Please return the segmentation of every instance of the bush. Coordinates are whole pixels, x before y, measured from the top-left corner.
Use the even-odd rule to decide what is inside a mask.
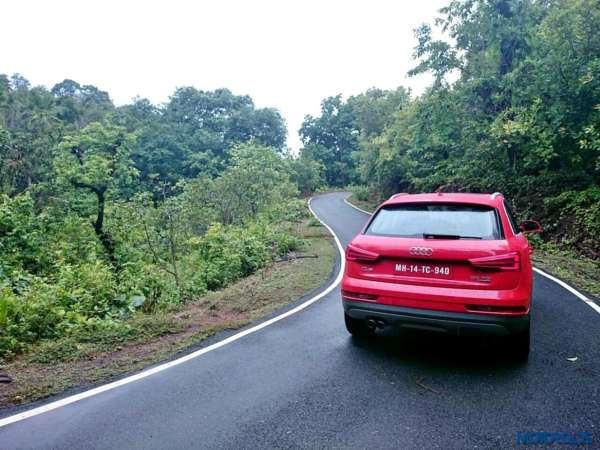
[[[549,217],[553,219],[548,225],[549,229],[556,236],[558,243],[574,247],[589,256],[596,258],[600,258],[600,187],[592,186],[587,189],[580,191],[566,191],[557,196],[546,199],[544,203]]]
[[[242,277],[247,276],[268,264],[275,257],[298,248],[301,243],[299,239],[283,231],[278,230],[266,222],[258,222],[240,226],[224,226],[218,223],[210,226],[205,236],[192,239],[190,243],[193,247],[193,257],[189,260],[188,264],[196,269],[192,285],[201,286],[211,290],[221,288]]]
[[[267,211],[261,217],[271,223],[276,223],[289,222],[298,223],[311,216],[305,200],[295,199],[275,204]]]
[[[14,268],[24,269],[36,273],[52,270],[52,257],[49,247],[47,216],[35,214],[33,200],[27,192],[14,197],[0,196],[0,270],[3,266],[5,272]]]
[[[349,190],[353,193],[357,200],[362,201],[369,201],[370,199],[370,191],[368,187],[364,186],[349,186],[348,189]]]
[[[295,192],[278,157],[265,147],[238,148],[236,154],[240,162],[215,179],[200,178],[178,188],[179,193],[157,200],[147,194],[136,195],[129,199],[111,199],[106,206],[102,242],[90,223],[89,198],[75,198],[70,202],[51,202],[37,209],[30,194],[24,193],[12,198],[0,197],[0,357],[8,357],[24,351],[29,345],[66,336],[81,340],[89,336],[111,334],[113,340],[130,334],[126,320],[137,310],[148,313],[172,307],[186,300],[199,297],[209,290],[219,289],[266,266],[278,256],[297,249],[303,243],[289,232],[293,225],[307,218],[306,202],[289,198]],[[253,182],[256,173],[247,169],[255,156],[269,167],[269,178],[259,185]],[[244,178],[244,198],[237,195],[233,187]],[[224,181],[230,189],[228,197],[220,190]],[[86,208],[78,208],[79,202],[85,202]]]
[[[88,326],[93,320],[100,321],[113,317],[123,316],[129,306],[124,296],[119,296],[114,276],[103,262],[97,261],[93,263],[85,263],[78,266],[61,266],[54,280],[28,275],[26,284],[17,295],[14,288],[5,283],[0,290],[0,356],[21,352],[26,346],[39,340],[53,338],[69,333],[72,329]]]

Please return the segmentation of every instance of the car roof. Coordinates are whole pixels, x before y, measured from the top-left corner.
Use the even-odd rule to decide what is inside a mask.
[[[389,199],[381,204],[386,206],[398,204],[423,203],[453,203],[472,204],[485,205],[495,207],[499,206],[504,199],[503,195],[499,193],[489,194],[491,193],[438,193],[428,193],[414,194],[400,193],[392,195]]]

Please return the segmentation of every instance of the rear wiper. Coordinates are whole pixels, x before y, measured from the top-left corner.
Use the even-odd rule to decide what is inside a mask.
[[[459,239],[477,239],[481,240],[482,238],[478,236],[463,236],[457,235],[443,234],[423,233],[423,238],[426,239],[450,239],[448,240],[454,239],[458,240]]]

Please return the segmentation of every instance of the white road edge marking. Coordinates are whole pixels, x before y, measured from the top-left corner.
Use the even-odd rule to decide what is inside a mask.
[[[596,312],[600,313],[600,305],[597,304],[592,300],[588,298],[580,292],[575,289],[563,281],[551,275],[536,267],[534,267],[533,270],[543,276],[551,280],[570,292],[595,310]]]
[[[566,283],[559,279],[551,275],[536,267],[532,269],[539,274],[545,277],[558,284],[562,287],[567,290],[585,303],[592,308],[597,312],[600,313],[600,305],[599,305]],[[371,215],[373,214],[362,209],[348,201],[347,198],[344,198],[344,202],[350,206],[365,214]]]
[[[286,312],[250,328],[235,334],[223,340],[179,358],[116,381],[37,407],[5,418],[0,419],[0,428],[19,421],[36,416],[122,386],[148,377],[157,373],[186,362],[231,343],[297,313],[321,299],[335,289],[342,279],[345,265],[344,252],[342,245],[332,228],[320,219],[311,207],[312,196],[308,201],[308,209],[331,234],[334,238],[340,255],[340,265],[338,273],[334,281],[323,291],[305,302]]]
[[[359,211],[368,215],[372,215],[372,213],[365,210],[353,204],[347,200],[347,196],[345,199],[344,197],[344,202],[353,208],[358,210]]]

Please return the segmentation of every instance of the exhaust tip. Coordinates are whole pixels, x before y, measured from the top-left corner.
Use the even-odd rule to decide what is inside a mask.
[[[377,328],[377,322],[373,319],[368,319],[366,322],[367,327],[372,330],[373,330]]]
[[[381,329],[385,328],[387,324],[386,323],[384,320],[376,320],[376,327],[380,329]]]

